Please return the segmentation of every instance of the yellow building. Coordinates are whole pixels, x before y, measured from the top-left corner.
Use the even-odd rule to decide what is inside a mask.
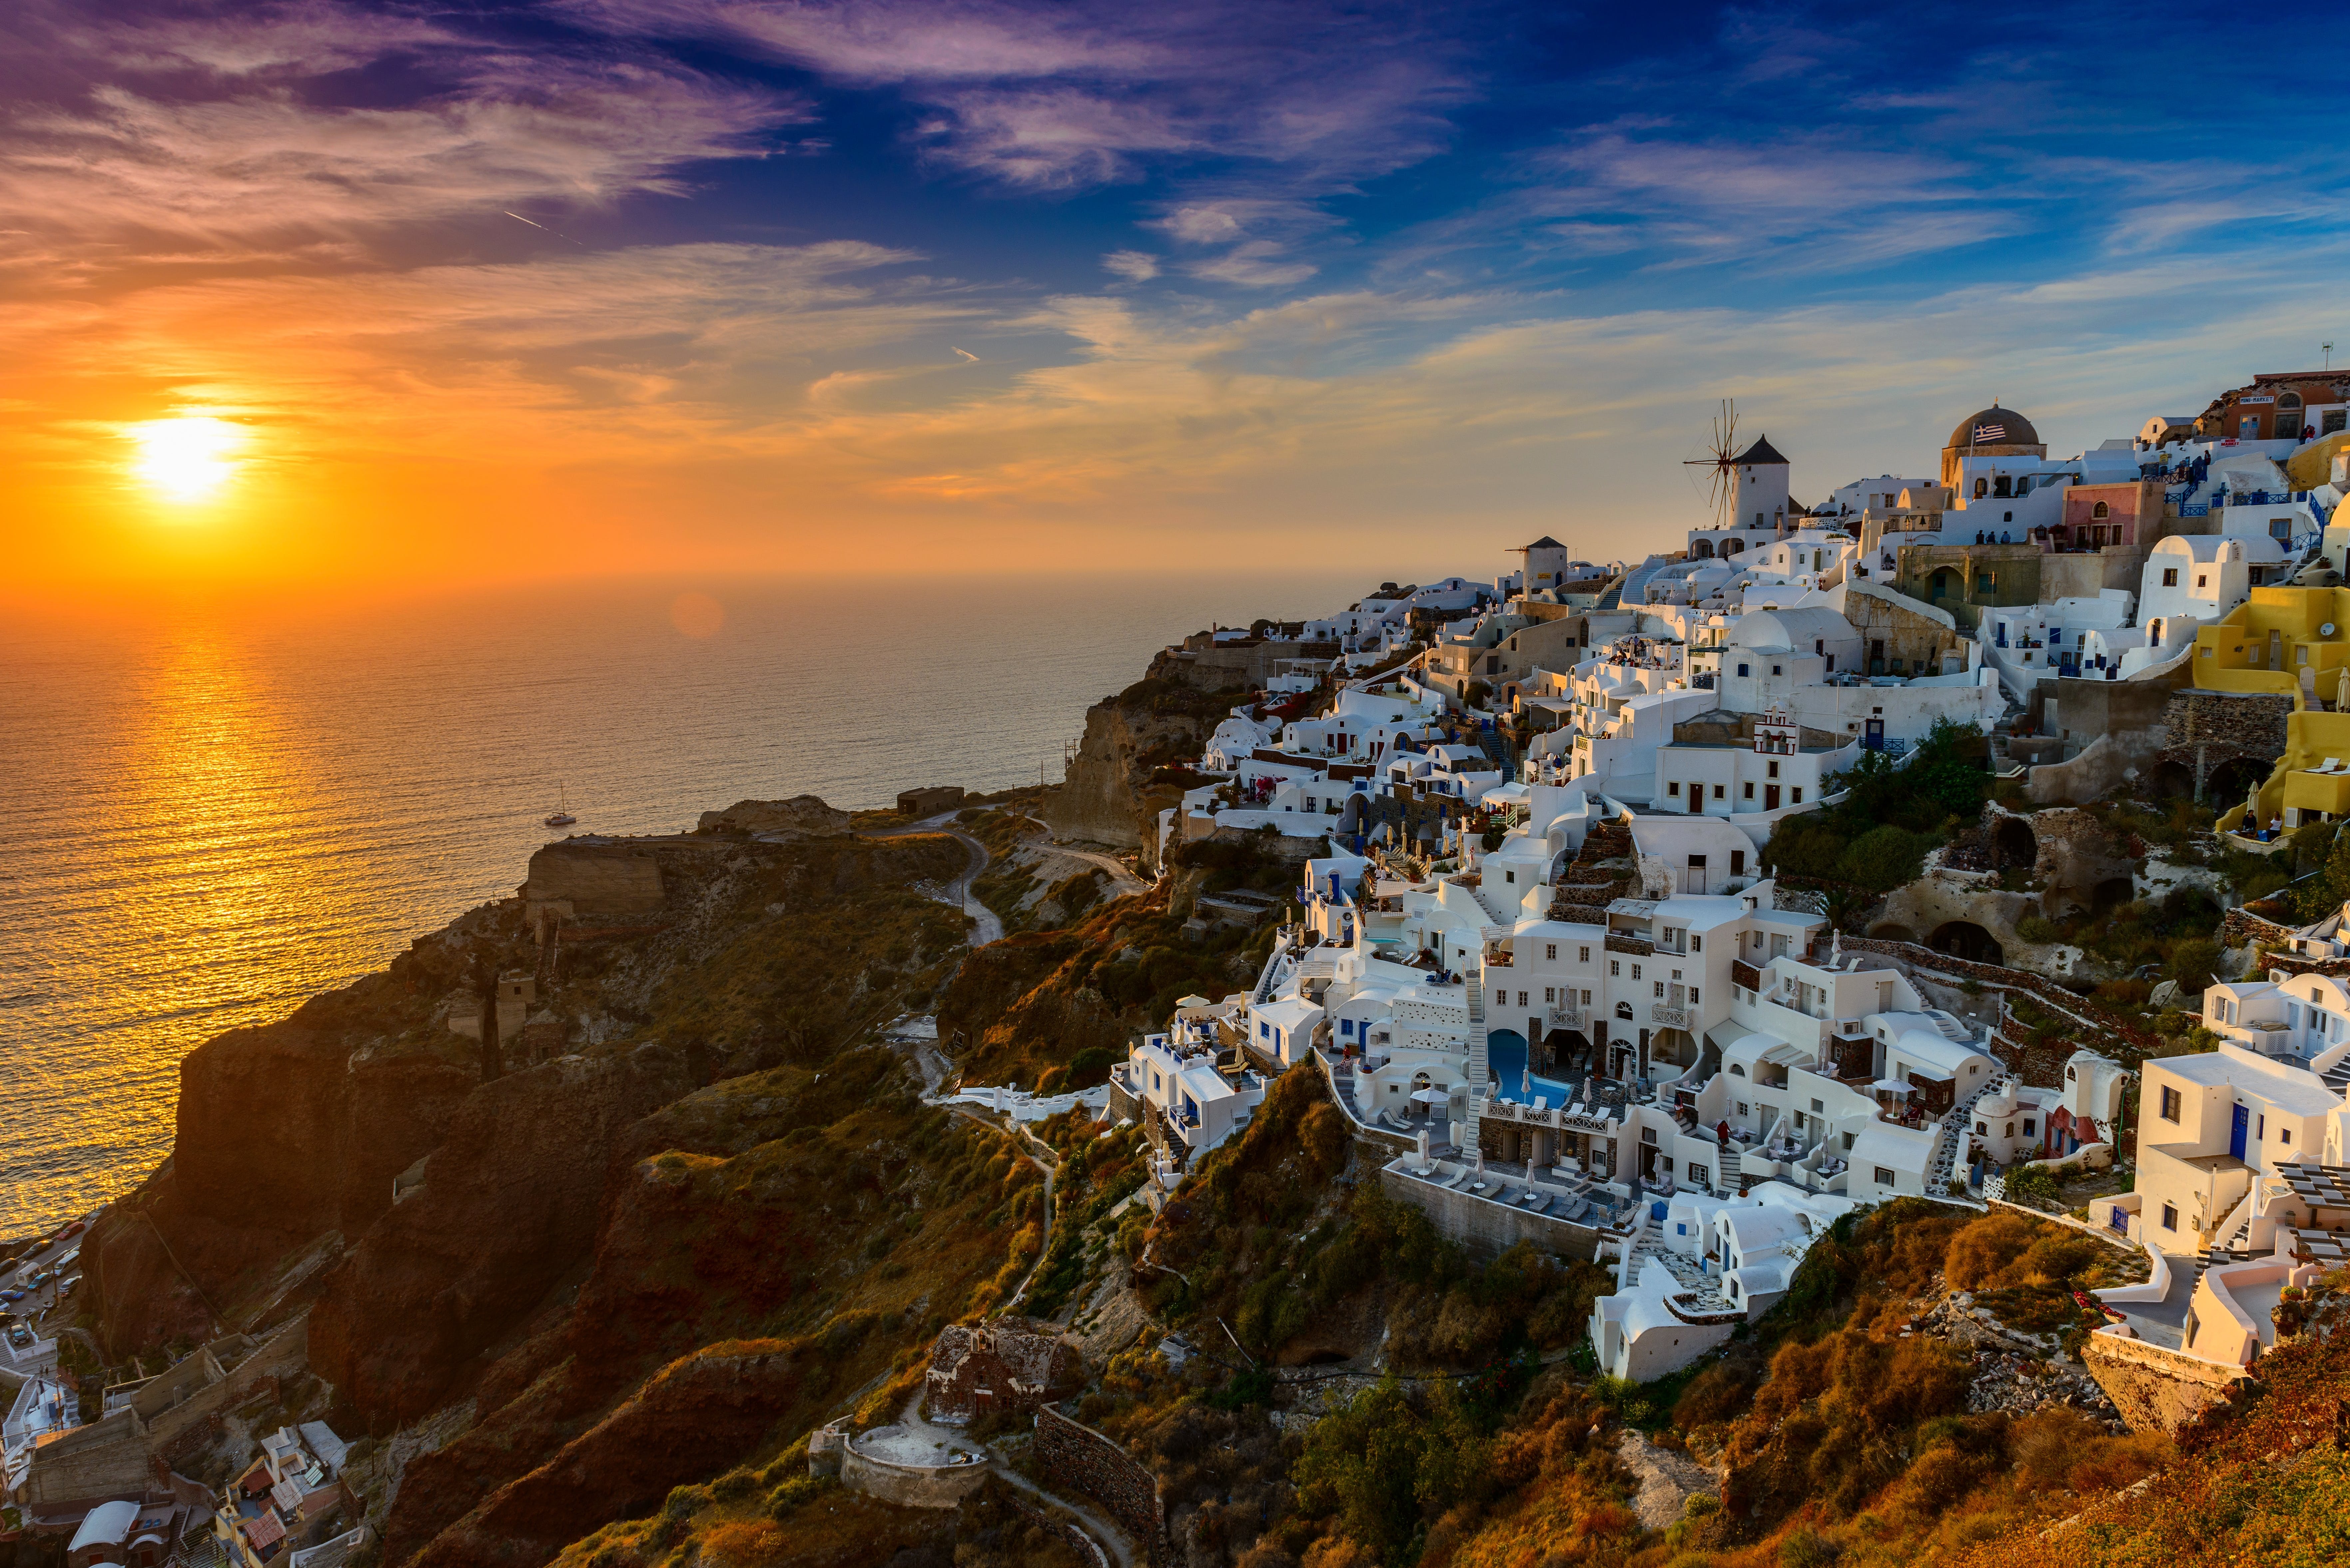
[[[2250,826],[2278,821],[2288,829],[2314,821],[2350,816],[2350,711],[2326,711],[2301,708],[2287,715],[2286,745],[2271,775],[2258,789],[2258,811]],[[2219,817],[2220,831],[2234,831],[2244,826],[2245,805],[2240,803]]]
[[[2312,702],[2336,701],[2342,669],[2350,665],[2350,588],[2251,587],[2250,600],[2219,622],[2199,629],[2191,685],[2209,691],[2249,694],[2301,695]]]

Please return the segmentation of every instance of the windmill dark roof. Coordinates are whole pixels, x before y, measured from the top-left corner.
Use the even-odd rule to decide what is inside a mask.
[[[1544,548],[1565,548],[1553,537],[1545,535],[1528,545],[1520,548],[1526,550]]]
[[[1732,460],[1734,465],[1770,464],[1788,465],[1789,460],[1769,443],[1766,435],[1760,438],[1742,454]]]

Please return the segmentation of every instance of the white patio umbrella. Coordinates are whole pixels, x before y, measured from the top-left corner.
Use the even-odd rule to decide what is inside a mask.
[[[1415,1101],[1430,1106],[1449,1104],[1450,1096],[1446,1091],[1432,1087],[1417,1090],[1410,1097]]]

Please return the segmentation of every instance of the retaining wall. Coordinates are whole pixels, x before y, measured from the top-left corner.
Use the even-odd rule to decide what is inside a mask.
[[[2243,1367],[2206,1361],[2168,1347],[2101,1331],[2089,1335],[2082,1352],[2085,1367],[2105,1390],[2132,1431],[2174,1430],[2226,1398],[2229,1386],[2246,1374]]]
[[[1134,1542],[1145,1546],[1151,1568],[1168,1568],[1171,1556],[1164,1523],[1164,1508],[1155,1475],[1110,1438],[1046,1406],[1037,1409],[1033,1454],[1043,1484],[1054,1491],[1074,1491],[1097,1501]]]
[[[1413,1204],[1429,1216],[1440,1233],[1487,1262],[1519,1241],[1525,1241],[1548,1252],[1586,1261],[1596,1259],[1599,1231],[1419,1180],[1391,1170],[1381,1169],[1380,1182],[1387,1196]]]
[[[938,1509],[954,1508],[983,1483],[991,1469],[980,1460],[953,1467],[915,1467],[881,1459],[858,1450],[852,1442],[841,1454],[839,1476],[842,1485],[900,1506]]]
[[[307,1311],[261,1344],[243,1360],[226,1369],[222,1379],[147,1421],[146,1437],[151,1447],[160,1451],[190,1428],[249,1398],[263,1380],[293,1376],[307,1369]]]

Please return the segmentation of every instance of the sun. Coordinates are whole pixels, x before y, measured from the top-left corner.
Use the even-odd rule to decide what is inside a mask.
[[[234,476],[238,466],[234,455],[246,444],[246,431],[233,422],[207,415],[181,415],[128,426],[125,432],[139,449],[131,471],[156,493],[173,501],[188,503],[207,500]]]

